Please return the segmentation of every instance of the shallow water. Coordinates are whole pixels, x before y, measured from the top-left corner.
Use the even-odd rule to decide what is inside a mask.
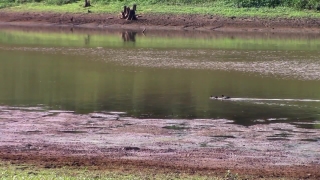
[[[132,117],[145,118],[229,119],[238,124],[247,125],[267,123],[286,122],[305,128],[320,128],[320,50],[320,39],[317,35],[289,36],[266,34],[228,34],[201,32],[192,33],[188,32],[152,32],[144,34],[140,32],[120,32],[64,31],[28,31],[1,29],[0,34],[0,105],[8,108],[21,107],[45,110],[54,110],[71,111],[77,113],[107,112],[116,111]],[[231,100],[209,100],[210,95],[219,96],[223,94],[231,96]]]

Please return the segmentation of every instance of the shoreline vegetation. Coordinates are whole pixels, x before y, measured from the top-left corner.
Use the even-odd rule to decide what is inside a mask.
[[[212,176],[205,175],[191,174],[180,172],[172,172],[168,173],[162,172],[158,173],[151,170],[145,169],[141,169],[134,172],[129,170],[124,170],[120,169],[116,170],[104,170],[94,169],[86,167],[74,167],[70,166],[56,167],[39,167],[35,165],[27,164],[16,164],[4,161],[0,161],[0,179],[20,179],[29,180],[56,179],[77,180],[100,179],[111,179],[132,180],[151,179],[158,180],[169,179],[202,180],[222,180],[229,179],[236,180],[240,178],[237,173],[233,173],[232,171],[228,170],[224,174],[218,175],[210,175]]]
[[[148,14],[152,13],[159,14],[206,14],[230,17],[236,16],[237,17],[259,17],[270,18],[274,17],[287,18],[320,18],[320,0],[255,0],[257,1],[247,0],[179,0],[172,1],[166,0],[125,0],[121,1],[115,0],[91,0],[90,2],[91,6],[85,7],[85,0],[4,0],[0,2],[0,9],[4,10],[13,11],[40,12],[56,12],[61,13],[65,12],[74,13],[85,13],[89,12],[96,13],[119,13],[125,5],[130,6],[134,4],[138,4],[137,11],[138,14]]]

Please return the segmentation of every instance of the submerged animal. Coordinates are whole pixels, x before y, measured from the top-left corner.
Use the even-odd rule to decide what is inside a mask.
[[[230,99],[231,97],[230,96],[226,96],[222,95],[221,97],[216,96],[212,96],[211,94],[210,99],[222,100],[226,99]]]
[[[219,97],[217,96],[210,96],[210,99],[219,99]]]
[[[230,99],[232,97],[222,95],[222,99]]]

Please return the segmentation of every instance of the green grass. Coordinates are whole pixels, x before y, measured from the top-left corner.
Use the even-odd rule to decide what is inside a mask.
[[[91,2],[92,6],[87,8],[83,7],[85,1],[78,1],[71,3],[61,5],[57,5],[54,3],[48,3],[49,0],[38,2],[40,3],[34,2],[36,0],[23,0],[26,1],[32,1],[27,3],[20,3],[4,2],[0,3],[0,8],[12,11],[33,11],[56,12],[64,13],[65,12],[77,13],[86,12],[88,8],[94,13],[119,13],[124,5],[132,6],[132,4],[137,4],[137,14],[150,13],[191,14],[208,14],[225,16],[250,17],[256,16],[257,17],[309,17],[320,18],[320,14],[319,11],[313,10],[301,10],[293,7],[283,6],[279,6],[275,8],[263,7],[252,7],[248,8],[244,7],[240,8],[231,3],[227,3],[221,0],[203,2],[192,4],[179,1],[168,1],[171,3],[165,3],[165,1],[154,3],[158,1],[131,0],[115,1],[109,0],[111,1],[93,0]]]
[[[94,180],[92,179],[99,180],[151,180],[176,180],[180,179],[187,180],[231,180],[250,179],[254,179],[249,176],[240,176],[236,173],[234,173],[230,170],[226,170],[225,174],[220,176],[198,175],[193,175],[182,173],[157,173],[155,172],[142,170],[134,171],[134,173],[128,173],[123,171],[95,170],[90,170],[84,167],[77,168],[71,167],[66,167],[47,169],[28,164],[21,165],[17,164],[13,164],[6,162],[0,162],[0,180]],[[280,177],[276,178],[258,178],[264,180],[291,180],[294,178],[283,178]]]
[[[0,179],[3,180],[44,180],[48,179],[53,180],[79,180],[100,179],[113,180],[111,179],[132,180],[137,180],[152,179],[157,180],[170,179],[201,180],[222,180],[226,177],[236,177],[237,180],[239,177],[234,175],[229,171],[226,172],[225,176],[218,177],[214,176],[192,175],[181,173],[159,173],[143,171],[137,171],[133,174],[119,171],[97,170],[89,170],[83,167],[77,168],[67,167],[48,169],[43,168],[30,165],[15,165],[8,163],[4,162],[0,163]]]

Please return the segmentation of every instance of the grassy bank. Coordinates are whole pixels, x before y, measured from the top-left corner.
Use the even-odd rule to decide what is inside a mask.
[[[320,18],[320,0],[303,0],[307,3],[300,3],[303,1],[297,0],[258,0],[254,1],[250,0],[172,0],[124,0],[120,1],[116,0],[91,0],[91,7],[83,8],[84,0],[2,0],[0,3],[0,8],[5,9],[19,11],[36,11],[69,12],[77,13],[82,12],[87,12],[88,8],[94,13],[118,13],[124,5],[128,5],[137,4],[138,6],[137,13],[143,14],[144,13],[166,13],[189,14],[208,14],[226,16],[246,16],[253,17],[251,16],[264,17],[313,17]]]
[[[11,179],[20,180],[40,180],[49,179],[53,180],[57,179],[62,180],[78,180],[101,179],[108,179],[135,180],[152,179],[157,180],[170,179],[201,180],[222,180],[228,178],[232,180],[236,180],[239,179],[237,175],[227,171],[226,174],[220,177],[214,176],[210,176],[190,175],[182,173],[159,173],[144,171],[137,171],[134,173],[130,172],[126,172],[119,170],[115,171],[101,170],[89,170],[84,167],[74,168],[76,167],[69,167],[55,168],[49,169],[38,167],[31,165],[20,165],[12,164],[5,162],[0,162],[0,180],[13,180]]]

